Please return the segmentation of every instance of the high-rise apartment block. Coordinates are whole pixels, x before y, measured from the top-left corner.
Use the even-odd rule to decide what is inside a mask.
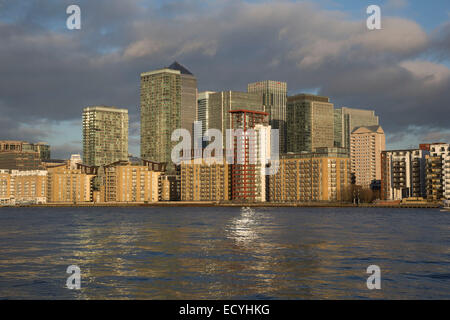
[[[168,171],[173,173],[175,169],[172,164],[171,157],[172,148],[179,142],[171,142],[171,136],[174,130],[182,128],[188,130],[192,139],[193,128],[193,124],[196,119],[197,107],[197,81],[191,72],[175,61],[171,66],[163,69],[149,72],[145,72],[140,75],[141,82],[140,93],[141,117],[141,157],[144,159],[157,162],[163,162],[169,164]]]
[[[236,132],[231,142],[233,153],[231,169],[231,184],[232,200],[256,202],[266,202],[266,166],[270,160],[271,152],[271,137],[270,133],[271,129],[268,123],[268,113],[249,110],[233,110],[229,111],[232,116],[231,123],[232,129]]]
[[[99,166],[109,164],[118,161],[128,159],[128,110],[113,107],[99,106],[88,107],[83,110],[83,163],[90,166]]]
[[[310,94],[301,94],[287,97],[287,133],[286,138],[287,152],[299,153],[300,152],[313,152],[318,148],[326,147],[330,148],[334,147],[334,108],[333,104],[329,102],[329,98]]]
[[[427,198],[429,201],[450,200],[450,144],[442,143],[430,144],[430,153],[427,157]]]
[[[209,95],[209,129],[217,129],[221,131],[223,136],[223,148],[226,148],[226,130],[232,128],[231,123],[231,115],[229,111],[244,109],[254,111],[263,111],[262,94],[258,93],[252,93],[232,91],[224,91],[215,93]]]
[[[419,149],[414,149],[412,150],[396,150],[382,151],[381,156],[381,198],[385,200],[400,200],[411,197],[418,198],[426,198],[426,157],[430,152]]]
[[[285,152],[286,146],[286,113],[287,91],[287,83],[278,81],[266,80],[248,84],[248,92],[262,94],[263,111],[269,114],[269,124],[272,129],[279,129],[279,142],[280,152]]]
[[[346,150],[339,148],[317,148],[315,153],[304,153],[296,154],[292,153],[284,154],[279,161],[279,167],[278,172],[274,175],[269,176],[269,189],[268,196],[270,202],[303,202],[326,201],[344,201],[348,199],[350,190],[351,176],[350,160]]]
[[[361,127],[357,128],[351,133],[350,142],[350,152],[352,173],[354,173],[356,178],[356,184],[361,186],[364,188],[369,188],[372,182],[377,180],[381,180],[381,152],[385,150],[385,135],[381,126],[371,126],[367,127]]]

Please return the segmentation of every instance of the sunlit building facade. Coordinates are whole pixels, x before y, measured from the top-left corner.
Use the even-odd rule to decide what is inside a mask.
[[[370,185],[375,181],[381,181],[381,152],[385,150],[386,140],[384,132],[381,126],[371,126],[369,127],[361,127],[357,128],[352,132],[350,140],[350,149],[351,165],[352,171],[355,175],[356,179],[356,184],[364,188],[370,188]]]
[[[83,110],[83,163],[90,166],[100,166],[122,160],[128,160],[128,110],[113,107],[99,106],[88,107]]]
[[[382,151],[381,156],[381,198],[385,200],[400,200],[411,197],[418,198],[426,198],[426,157],[430,152],[419,149],[414,149],[412,150],[396,150]]]
[[[351,172],[350,159],[345,149],[339,148],[319,148],[313,153],[302,153],[298,154],[292,153],[284,154],[279,161],[278,173],[269,176],[268,200],[272,202],[304,202],[327,201],[344,201],[348,200],[350,190],[351,176]]]

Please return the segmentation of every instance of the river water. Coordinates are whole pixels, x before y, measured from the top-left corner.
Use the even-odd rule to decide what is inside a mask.
[[[291,208],[165,207],[153,208],[136,207],[126,208],[112,207],[108,208],[0,208],[0,298],[5,299],[450,299],[450,214],[436,209],[326,208]],[[78,265],[81,271],[81,288],[77,290],[66,289],[67,269],[69,265]],[[381,290],[369,290],[365,282],[370,275],[366,273],[368,265],[378,265],[381,270]]]

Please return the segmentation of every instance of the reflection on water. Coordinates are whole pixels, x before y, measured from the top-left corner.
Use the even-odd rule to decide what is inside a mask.
[[[373,209],[244,208],[5,208],[0,210],[0,298],[19,299],[43,298],[48,299],[218,299],[225,298],[248,299],[325,299],[374,298],[413,299],[450,298],[450,216],[437,210]],[[382,290],[369,291],[366,286],[366,268],[372,264],[380,265],[382,273]],[[67,265],[79,265],[82,273],[81,291],[65,289]]]

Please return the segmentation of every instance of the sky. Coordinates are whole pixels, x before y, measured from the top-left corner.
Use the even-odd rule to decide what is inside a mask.
[[[388,149],[416,147],[423,142],[450,142],[450,0],[370,0],[269,1],[217,0],[206,1],[194,0],[167,1],[133,0],[0,0],[0,139],[15,139],[33,142],[44,141],[52,144],[52,158],[69,158],[71,153],[82,153],[81,113],[84,106],[107,105],[129,109],[130,121],[129,150],[134,155],[139,155],[139,73],[168,66],[176,59],[197,76],[199,90],[246,90],[247,83],[262,80],[287,81],[289,94],[308,92],[329,96],[333,105],[375,110],[386,133]],[[372,4],[381,6],[381,30],[368,30],[366,26],[366,7]],[[66,7],[76,3],[81,9],[81,30],[68,30]]]

